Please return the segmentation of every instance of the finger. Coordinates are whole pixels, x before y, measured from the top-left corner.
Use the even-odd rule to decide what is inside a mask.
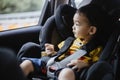
[[[73,66],[73,63],[68,63],[67,66]]]
[[[71,60],[71,63],[75,64],[78,63],[77,60]]]
[[[53,47],[49,45],[47,45],[45,49],[47,50],[51,50],[52,52],[53,48]]]
[[[50,44],[49,43],[45,43],[45,47],[49,46]]]
[[[71,62],[66,65],[71,66],[72,66],[76,64],[74,60],[71,60],[73,61],[69,61]]]
[[[51,47],[46,47],[46,51],[47,49],[48,51],[53,49],[49,48]]]
[[[78,67],[77,66],[73,66],[72,69],[76,71],[77,71]]]
[[[77,72],[81,71],[80,70],[80,68],[77,68]]]

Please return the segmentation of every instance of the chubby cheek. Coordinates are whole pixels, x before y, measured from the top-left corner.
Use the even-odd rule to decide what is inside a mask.
[[[80,31],[76,31],[74,35],[74,36],[78,38],[81,37],[81,32]]]
[[[75,37],[79,38],[83,38],[88,35],[87,31],[81,30],[77,30],[79,31],[76,31]]]

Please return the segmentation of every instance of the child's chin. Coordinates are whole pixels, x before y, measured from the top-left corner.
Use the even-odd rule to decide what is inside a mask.
[[[75,38],[78,38],[76,37],[78,36],[74,35]]]

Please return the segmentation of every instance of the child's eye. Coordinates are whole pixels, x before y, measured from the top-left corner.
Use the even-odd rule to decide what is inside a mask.
[[[80,26],[80,23],[78,21],[74,21],[74,25],[79,26]]]
[[[75,23],[76,26],[80,26],[80,24],[79,23]]]

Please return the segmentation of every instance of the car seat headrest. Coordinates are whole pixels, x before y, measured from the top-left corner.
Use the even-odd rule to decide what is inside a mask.
[[[114,9],[108,14],[112,15],[113,18],[115,22],[118,21],[120,21],[120,8],[115,8],[117,9]]]
[[[57,10],[56,8],[55,19],[57,27],[57,29],[60,35],[65,39],[70,36],[73,36],[72,29],[73,21],[73,17],[76,11],[76,9],[72,7],[71,6],[66,4],[61,4],[63,5],[58,6]]]

